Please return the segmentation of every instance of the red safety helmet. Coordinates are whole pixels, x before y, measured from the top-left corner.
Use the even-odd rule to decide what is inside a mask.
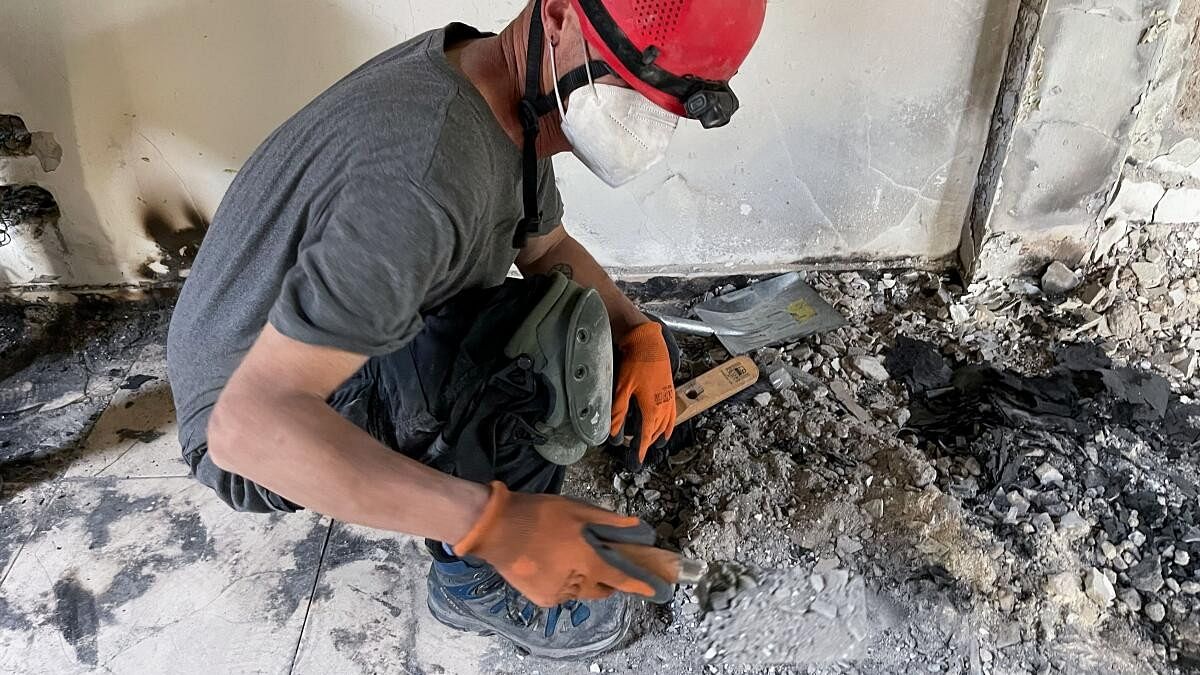
[[[745,60],[760,34],[765,20],[766,0],[571,0],[580,19],[585,40],[622,80],[656,104],[676,114],[699,121],[707,128],[725,125],[739,104],[728,83]]]

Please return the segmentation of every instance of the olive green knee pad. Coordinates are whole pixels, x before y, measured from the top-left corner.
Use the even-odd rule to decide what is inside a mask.
[[[527,356],[533,361],[533,370],[543,376],[553,390],[550,412],[545,421],[537,425],[537,430],[548,438],[547,442],[535,448],[546,460],[559,465],[570,465],[580,460],[589,448],[599,446],[608,438],[610,426],[614,362],[609,318],[600,294],[594,289],[587,289],[556,272],[549,290],[514,334],[505,349],[505,357],[512,359]]]

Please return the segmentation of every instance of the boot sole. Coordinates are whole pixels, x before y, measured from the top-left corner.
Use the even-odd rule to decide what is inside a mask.
[[[451,616],[441,614],[438,608],[427,598],[427,606],[432,616],[439,622],[452,629],[482,636],[502,638],[521,650],[534,656],[555,660],[580,660],[601,655],[609,651],[618,644],[627,636],[631,623],[631,612],[627,605],[624,610],[619,631],[602,641],[578,648],[564,649],[543,648],[523,644],[511,637],[497,631],[487,624],[473,617],[456,614]]]

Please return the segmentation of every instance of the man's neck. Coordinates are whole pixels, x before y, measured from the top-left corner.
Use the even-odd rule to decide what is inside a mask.
[[[451,63],[460,70],[482,95],[499,124],[518,147],[523,146],[523,130],[518,114],[518,106],[524,95],[528,44],[529,10],[527,9],[497,36],[477,39],[456,46],[448,51],[447,55]],[[537,148],[539,157],[547,157],[560,152],[569,151],[570,147],[561,130],[559,116],[556,111],[541,118]],[[542,79],[544,83],[549,79],[544,66]]]

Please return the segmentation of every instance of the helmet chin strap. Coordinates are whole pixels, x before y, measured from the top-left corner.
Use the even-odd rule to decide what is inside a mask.
[[[542,217],[539,207],[538,182],[538,166],[536,144],[540,131],[540,118],[556,109],[558,100],[555,95],[542,93],[541,82],[545,35],[541,14],[542,0],[536,0],[533,6],[529,33],[525,93],[518,106],[518,113],[523,132],[522,163],[522,195],[524,215],[518,223],[512,243],[515,249],[523,249],[529,236],[541,231]],[[570,71],[559,80],[556,93],[558,97],[565,98],[572,92],[597,78],[614,73],[604,61],[590,61]]]

